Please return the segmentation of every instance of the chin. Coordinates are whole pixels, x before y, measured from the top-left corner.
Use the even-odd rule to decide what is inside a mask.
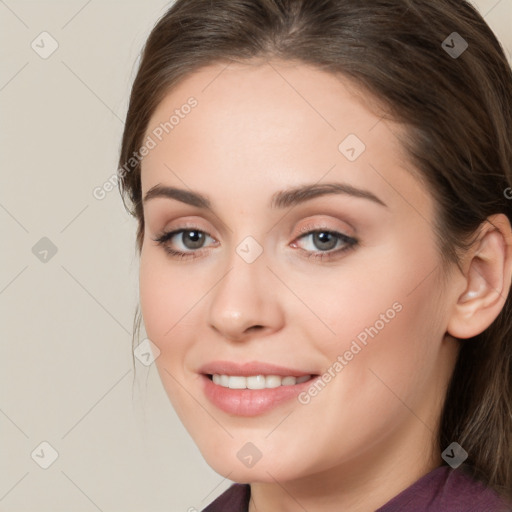
[[[206,462],[216,473],[237,483],[251,483],[258,482],[275,483],[275,480],[281,481],[285,481],[301,477],[301,468],[298,467],[295,460],[290,464],[283,465],[283,460],[274,457],[275,454],[279,455],[279,451],[272,450],[273,454],[269,456],[262,454],[260,459],[253,463],[250,460],[245,463],[249,466],[246,466],[243,461],[245,453],[250,453],[250,450],[243,451],[237,448],[233,453],[229,446],[224,445],[220,446],[211,447],[212,452],[199,448]],[[215,452],[223,449],[222,453]]]

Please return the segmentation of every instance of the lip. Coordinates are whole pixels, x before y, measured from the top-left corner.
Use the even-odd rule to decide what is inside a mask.
[[[218,361],[204,365],[200,370],[204,394],[210,402],[224,412],[237,416],[251,417],[263,414],[294,398],[310,386],[319,375],[314,372],[309,372],[280,366],[268,363],[252,362],[240,364],[227,361]],[[253,390],[249,389],[231,389],[215,384],[208,376],[215,374],[220,374],[236,376],[267,375],[291,376],[300,377],[306,375],[313,375],[311,380],[298,384],[273,388]]]
[[[273,375],[286,376],[291,376],[300,377],[306,375],[316,375],[316,371],[306,371],[275,365],[270,363],[256,362],[237,363],[228,361],[216,361],[203,365],[198,371],[198,373],[211,375],[216,374],[221,374],[233,376]]]

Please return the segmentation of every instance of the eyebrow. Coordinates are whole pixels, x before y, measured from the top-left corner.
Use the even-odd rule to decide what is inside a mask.
[[[327,183],[325,184],[318,184],[304,185],[277,192],[272,196],[270,206],[275,209],[281,209],[297,205],[317,197],[332,194],[341,194],[369,200],[381,206],[388,207],[385,203],[373,193],[367,190],[358,188],[348,184],[342,183]],[[143,201],[145,203],[156,197],[174,199],[189,205],[204,209],[211,209],[212,204],[208,197],[199,193],[173,187],[160,185],[154,185],[145,195]]]

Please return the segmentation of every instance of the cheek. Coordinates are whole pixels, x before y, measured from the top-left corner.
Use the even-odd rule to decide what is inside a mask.
[[[172,324],[173,300],[173,294],[168,292],[173,289],[169,287],[169,282],[167,281],[166,274],[161,272],[161,266],[151,255],[151,250],[142,249],[139,271],[139,290],[141,311],[148,336],[153,340],[157,342],[162,335]]]
[[[316,319],[306,311],[301,303],[295,312],[295,320],[301,322],[304,329],[310,326],[310,339],[315,340],[328,349],[333,348],[343,348],[346,343],[358,337],[364,341],[365,337],[370,337],[367,330],[379,331],[378,337],[382,338],[385,332],[401,330],[402,336],[395,343],[404,343],[416,333],[433,328],[432,319],[439,314],[440,294],[435,283],[439,261],[435,246],[426,240],[417,242],[412,248],[410,238],[396,238],[374,248],[367,248],[341,262],[339,268],[315,273],[302,272],[287,276],[288,280],[293,283],[294,291],[315,315]]]
[[[346,293],[340,293],[338,284],[337,300],[330,300],[331,290],[324,290],[322,302],[326,305],[323,317],[336,334],[318,336],[319,328],[308,327],[303,323],[303,328],[310,329],[309,339],[314,340],[315,353],[323,353],[325,363],[323,379],[326,384],[319,392],[303,397],[305,405],[303,412],[306,416],[301,421],[305,427],[304,436],[308,436],[309,427],[321,441],[311,441],[321,445],[318,451],[327,455],[328,463],[336,464],[339,457],[352,457],[397,429],[400,424],[410,421],[418,421],[411,411],[430,424],[429,414],[425,408],[426,399],[431,393],[437,370],[439,350],[443,334],[441,313],[435,277],[417,287],[417,279],[412,279],[398,268],[394,271],[382,272],[379,279],[372,280],[371,286],[362,284],[362,280],[346,280]],[[308,418],[323,417],[323,422],[308,423]],[[282,432],[282,442],[286,444],[286,433]],[[343,431],[343,439],[338,438],[337,431]],[[355,291],[350,293],[352,285]]]
[[[327,368],[332,367],[340,355],[343,359],[343,387],[361,395],[363,389],[372,389],[372,397],[389,393],[370,370],[382,375],[394,390],[412,395],[422,382],[435,372],[436,360],[444,332],[443,320],[445,315],[438,277],[440,270],[438,255],[433,244],[425,242],[412,248],[410,243],[404,240],[401,244],[396,241],[385,251],[380,250],[378,254],[371,254],[350,266],[350,271],[339,273],[341,278],[322,282],[322,286],[308,289],[306,280],[299,289],[305,300],[331,330],[324,329],[319,321],[302,322],[303,329],[308,329],[309,338],[326,357]],[[341,370],[339,364],[332,371]],[[375,401],[370,395],[367,400]]]
[[[171,266],[160,248],[147,247],[143,249],[141,253],[139,273],[139,285],[140,305],[145,327],[149,338],[163,351],[166,340],[175,339],[176,332],[182,323],[186,323],[187,315],[197,298],[194,293],[193,280],[187,279],[186,273],[177,266]]]
[[[195,281],[178,266],[169,264],[165,254],[160,254],[161,249],[148,247],[141,252],[139,272],[139,284],[140,306],[146,332],[148,337],[160,350],[160,356],[154,361],[162,382],[177,414],[185,422],[193,406],[187,393],[183,391],[182,383],[184,379],[184,359],[188,346],[190,335],[197,326],[197,318],[194,318],[195,306],[200,298],[199,291],[194,288]]]

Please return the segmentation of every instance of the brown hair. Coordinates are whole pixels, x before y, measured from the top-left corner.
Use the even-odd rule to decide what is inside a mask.
[[[503,212],[512,222],[512,201],[507,199],[505,192],[512,184],[512,72],[498,40],[480,15],[467,1],[454,0],[184,0],[177,0],[157,23],[146,42],[131,93],[119,162],[119,185],[125,207],[138,220],[137,249],[142,250],[144,221],[141,197],[140,161],[133,157],[141,147],[150,117],[162,99],[180,80],[202,67],[216,62],[243,61],[259,56],[299,61],[348,78],[385,103],[391,117],[406,126],[408,135],[401,140],[415,168],[435,199],[438,207],[436,229],[444,261],[457,262],[459,253],[490,215]],[[467,461],[477,478],[507,495],[512,487],[512,304],[510,294],[499,317],[484,333],[463,342],[447,394],[441,420],[438,441],[442,450],[455,440],[469,453]],[[447,38],[451,47],[455,31],[469,44],[467,50],[459,56],[450,55],[442,44]],[[136,316],[134,332],[139,329],[141,318]]]

